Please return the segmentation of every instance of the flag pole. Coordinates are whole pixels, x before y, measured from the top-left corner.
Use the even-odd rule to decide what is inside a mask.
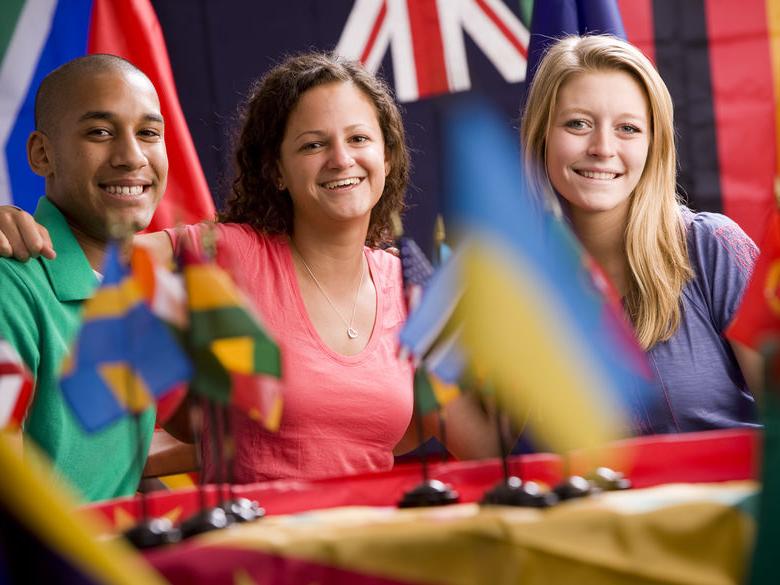
[[[446,243],[446,232],[444,220],[442,214],[437,214],[434,225],[433,238],[433,252],[432,256],[434,269],[440,267],[447,259],[449,255],[449,249]],[[446,463],[448,457],[446,420],[446,416],[442,408],[438,408],[437,413],[439,428],[439,438],[443,448],[441,460]]]
[[[427,454],[424,442],[425,438],[423,415],[418,394],[417,369],[423,366],[410,357],[410,362],[415,371],[413,390],[413,409],[416,425],[419,445],[418,449],[422,476],[422,483],[410,490],[405,492],[398,504],[399,508],[434,506],[451,504],[459,502],[459,494],[448,485],[436,479],[430,479]],[[401,255],[405,288],[407,288],[407,277],[404,270],[403,237],[403,228],[400,216],[396,211],[391,217],[396,245]],[[407,289],[407,311],[411,312],[414,308],[413,303]]]
[[[216,503],[215,507],[208,507],[205,495],[205,480],[202,468],[199,484],[201,508],[199,512],[182,523],[182,538],[188,538],[206,532],[222,529],[233,523],[222,505],[222,487],[220,482],[222,477],[222,464],[223,460],[219,443],[217,426],[219,422],[215,407],[214,400],[202,395],[198,405],[201,423],[198,444],[205,440],[211,440],[211,450],[216,461],[215,493]],[[206,256],[210,259],[214,258],[215,244],[215,237],[212,226],[211,230],[206,230],[202,237],[202,245]],[[208,416],[210,431],[207,438],[203,436],[203,420]]]
[[[234,490],[234,483],[235,441],[232,432],[232,427],[230,417],[230,409],[229,405],[223,405],[220,409],[223,419],[222,427],[224,431],[225,453],[225,477],[229,499],[222,504],[226,512],[234,522],[242,523],[257,520],[265,516],[265,509],[260,506],[258,502],[242,497],[236,497]]]
[[[181,532],[169,519],[162,517],[151,518],[149,514],[147,494],[144,490],[139,490],[138,500],[141,513],[140,521],[124,533],[125,538],[137,548],[145,549],[181,541]],[[144,462],[143,438],[141,424],[141,413],[138,409],[139,395],[132,369],[127,366],[123,377],[125,389],[124,395],[131,412],[132,420],[131,426],[135,436],[131,442],[134,446],[133,467],[138,466],[143,470]],[[132,245],[132,234],[136,232],[132,227],[117,221],[115,217],[109,217],[110,246],[116,246],[119,265],[126,266],[127,249]],[[125,289],[122,285],[117,290],[121,300],[126,302]],[[131,345],[137,340],[125,337],[125,343]],[[124,352],[126,356],[133,356],[132,347]],[[132,275],[128,272],[124,278],[132,280]]]
[[[498,403],[497,396],[490,383],[485,382],[482,389],[483,394],[494,397],[493,409],[503,472],[503,478],[483,495],[480,505],[496,505],[543,508],[552,506],[559,500],[553,492],[543,490],[538,483],[531,481],[524,481],[520,476],[510,475],[508,463],[508,452],[504,430],[502,411]]]
[[[217,505],[209,507],[206,498],[204,470],[202,468],[198,488],[200,495],[200,511],[183,522],[181,526],[182,538],[187,538],[207,532],[224,528],[233,523],[219,504],[221,499],[219,481],[221,473],[221,458],[217,458],[217,476],[215,482]],[[210,430],[209,436],[212,441],[212,449],[216,449],[216,429],[212,428],[216,425],[213,408],[213,403],[205,397],[200,397],[200,403],[197,407],[199,411],[199,416],[202,422],[206,413],[208,413]],[[203,424],[201,424],[200,432],[196,439],[204,440],[202,429]]]

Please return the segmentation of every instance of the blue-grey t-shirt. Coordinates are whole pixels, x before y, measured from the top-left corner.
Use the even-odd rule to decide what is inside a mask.
[[[683,207],[683,217],[687,227],[688,253],[695,276],[684,288],[682,298],[682,318],[680,327],[670,340],[656,344],[647,353],[658,379],[663,397],[655,427],[656,432],[681,432],[758,425],[754,399],[747,387],[730,345],[722,335],[731,321],[742,297],[758,254],[758,248],[736,223],[721,214],[711,213],[694,213]]]

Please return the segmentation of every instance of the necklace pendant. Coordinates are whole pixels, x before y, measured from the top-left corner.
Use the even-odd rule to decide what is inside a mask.
[[[354,339],[358,337],[358,332],[351,326],[347,328],[347,334],[350,339]]]

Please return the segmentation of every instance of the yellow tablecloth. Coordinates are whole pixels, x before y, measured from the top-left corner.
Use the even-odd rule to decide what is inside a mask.
[[[602,494],[566,503],[547,510],[495,507],[482,507],[472,504],[404,511],[387,507],[350,507],[273,517],[217,533],[202,535],[184,547],[152,553],[148,558],[173,583],[338,583],[402,583],[464,585],[516,583],[528,584],[681,584],[712,585],[741,583],[754,533],[753,510],[757,486],[751,481],[710,484],[678,484]]]

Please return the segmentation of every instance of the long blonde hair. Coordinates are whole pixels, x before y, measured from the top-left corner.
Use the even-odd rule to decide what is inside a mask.
[[[560,204],[546,172],[547,139],[560,89],[572,75],[579,73],[611,71],[622,71],[632,76],[642,87],[649,103],[651,136],[646,162],[642,175],[630,199],[627,223],[624,234],[629,274],[625,306],[641,346],[646,349],[671,337],[680,325],[681,317],[680,299],[684,285],[693,275],[688,258],[684,224],[676,191],[676,156],[674,138],[672,99],[665,84],[649,60],[637,48],[611,35],[567,36],[552,45],[541,62],[529,91],[521,126],[521,140],[527,179],[533,192],[543,194],[549,206],[560,213]]]

